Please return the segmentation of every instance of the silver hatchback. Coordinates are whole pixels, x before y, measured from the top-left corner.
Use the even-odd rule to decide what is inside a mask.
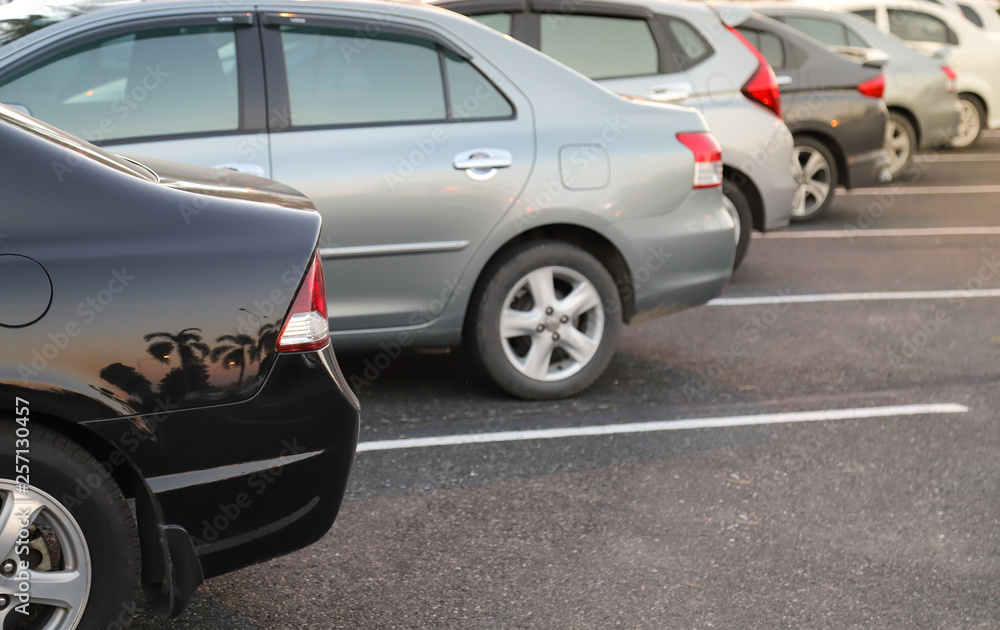
[[[489,378],[514,395],[532,398],[569,396],[597,380],[612,358],[622,322],[635,322],[703,303],[722,293],[733,266],[735,225],[721,198],[721,150],[697,110],[630,101],[469,19],[432,7],[390,2],[194,2],[126,4],[67,19],[0,46],[0,101],[19,105],[45,121],[121,152],[253,172],[287,183],[310,196],[325,219],[320,250],[324,262],[331,332],[336,348],[376,348],[371,371],[351,379],[362,388],[408,346],[452,346],[464,341]],[[253,333],[287,310],[286,293],[277,292],[232,313],[235,323]],[[203,207],[178,206],[176,221],[194,223],[213,212],[211,202]],[[61,177],[74,177],[72,164],[57,165]],[[230,257],[219,250],[220,265]]]

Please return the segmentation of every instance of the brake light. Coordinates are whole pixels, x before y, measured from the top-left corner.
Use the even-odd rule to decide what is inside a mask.
[[[308,272],[294,300],[278,339],[277,350],[282,353],[317,350],[325,347],[329,342],[329,330],[324,278],[320,257],[315,254]]]
[[[721,186],[723,174],[721,147],[715,137],[709,132],[687,132],[675,134],[678,140],[693,152],[695,161],[693,181],[693,189]]]
[[[874,98],[882,98],[883,96],[885,84],[885,74],[880,74],[857,85],[857,89],[862,95]]]
[[[758,67],[751,77],[741,88],[741,92],[749,99],[758,103],[773,112],[777,117],[781,118],[781,111],[780,94],[775,73],[761,53],[751,44],[733,27],[726,26],[752,53],[758,61]]]
[[[948,93],[957,93],[957,73],[953,68],[947,65],[942,65],[941,67],[947,78],[946,88]]]

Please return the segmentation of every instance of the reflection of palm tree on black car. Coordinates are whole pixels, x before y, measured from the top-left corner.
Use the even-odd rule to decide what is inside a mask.
[[[210,357],[212,362],[221,362],[223,369],[229,369],[232,365],[239,366],[240,372],[236,387],[241,388],[247,363],[255,363],[260,360],[263,349],[257,340],[246,334],[240,334],[232,335],[228,334],[218,337],[216,341],[223,344],[212,349]]]
[[[143,337],[144,341],[149,342],[159,338],[147,348],[148,354],[161,363],[168,364],[171,354],[176,350],[181,365],[169,371],[160,382],[160,393],[171,397],[181,398],[190,393],[209,388],[208,370],[203,359],[211,352],[209,346],[202,341],[201,330],[197,328],[186,328],[175,334],[164,332],[149,333]]]

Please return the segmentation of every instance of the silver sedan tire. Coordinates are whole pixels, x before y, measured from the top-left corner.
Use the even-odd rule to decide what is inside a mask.
[[[814,219],[826,211],[833,199],[838,178],[837,164],[832,153],[825,143],[811,136],[795,137],[792,162],[793,174],[797,185],[793,203],[792,220],[803,221]]]
[[[605,371],[615,351],[621,327],[621,303],[617,288],[608,270],[594,257],[579,247],[556,241],[535,241],[516,246],[491,264],[484,273],[484,280],[474,296],[467,327],[470,332],[470,349],[475,360],[493,382],[512,395],[527,399],[555,399],[574,395],[589,386]]]
[[[888,153],[890,162],[888,169],[894,179],[911,163],[917,144],[916,133],[912,124],[906,116],[896,111],[891,111],[886,130],[885,148]]]
[[[983,129],[983,122],[985,118],[985,111],[979,100],[974,96],[962,93],[959,97],[959,106],[960,118],[956,136],[950,141],[949,146],[954,149],[963,149],[973,146],[978,140]]]

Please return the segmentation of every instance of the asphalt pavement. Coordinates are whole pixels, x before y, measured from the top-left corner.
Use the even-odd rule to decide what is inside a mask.
[[[1000,628],[1000,390],[1000,132],[994,132],[964,152],[931,152],[919,157],[901,180],[884,187],[841,193],[826,217],[753,240],[748,257],[720,301],[626,329],[618,354],[603,379],[573,400],[541,403],[510,400],[479,378],[463,353],[404,353],[362,388],[362,441],[341,517],[326,538],[303,551],[206,582],[183,617],[168,623],[141,616],[138,629],[308,629],[677,628]],[[368,356],[342,356],[344,373],[363,375]],[[497,441],[477,443],[484,432]]]

